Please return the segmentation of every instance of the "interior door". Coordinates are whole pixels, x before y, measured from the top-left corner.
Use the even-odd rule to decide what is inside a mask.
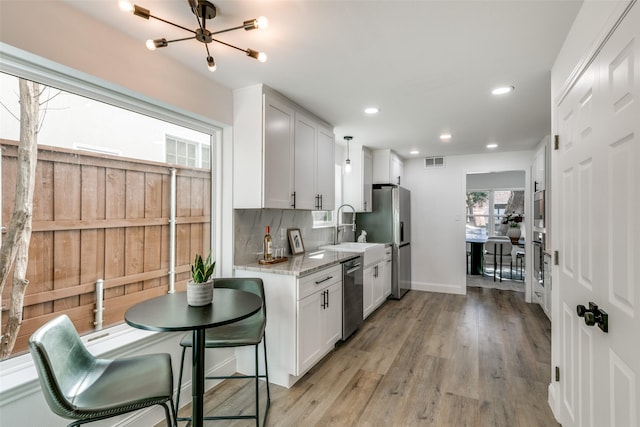
[[[640,228],[638,220],[640,209],[640,107],[640,8],[636,4],[630,11],[594,60],[560,104],[558,110],[559,150],[554,152],[555,190],[558,195],[552,208],[559,223],[554,224],[559,260],[557,270],[559,297],[559,321],[560,421],[563,426],[639,426],[640,391],[638,385],[640,370],[640,277],[637,268],[640,263]],[[584,305],[589,310],[589,302],[594,302],[608,314],[608,332],[586,324],[589,314],[578,316],[577,305]]]

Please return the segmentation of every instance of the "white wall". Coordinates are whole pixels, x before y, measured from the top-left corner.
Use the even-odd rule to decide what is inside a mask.
[[[520,170],[525,172],[525,200],[529,199],[530,168],[533,156],[533,151],[523,151],[446,157],[444,168],[424,169],[423,158],[404,160],[404,178],[405,186],[412,191],[412,289],[460,294],[466,294],[465,208],[466,173],[484,173]],[[525,203],[525,217],[530,206]]]

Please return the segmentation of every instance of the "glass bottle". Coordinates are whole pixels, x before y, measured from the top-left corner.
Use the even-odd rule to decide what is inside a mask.
[[[268,261],[272,260],[273,256],[273,243],[272,238],[270,234],[270,227],[266,225],[266,233],[264,237],[264,260]]]

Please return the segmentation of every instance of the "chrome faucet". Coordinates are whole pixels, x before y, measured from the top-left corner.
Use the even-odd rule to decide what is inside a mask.
[[[356,216],[355,218],[356,213],[355,209],[352,205],[348,204],[343,204],[337,208],[337,219],[336,232],[334,238],[334,244],[340,243],[339,236],[340,228],[345,226],[345,224],[340,224],[341,219],[340,212],[343,207],[347,207],[351,208],[352,212],[352,224],[351,222],[352,229],[355,236],[356,226]]]

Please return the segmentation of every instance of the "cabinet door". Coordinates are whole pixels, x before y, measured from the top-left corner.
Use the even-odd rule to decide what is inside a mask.
[[[374,267],[374,283],[372,289],[373,309],[374,309],[380,306],[384,300],[384,264],[385,263],[381,262]]]
[[[316,142],[317,142],[316,153],[316,193],[320,196],[321,210],[331,210],[335,209],[335,142],[332,130],[322,127],[318,127]]]
[[[323,305],[323,296],[322,292],[318,292],[298,301],[298,345],[297,370],[296,375],[299,375],[314,364],[321,354],[323,347],[323,330],[322,325],[324,312]]]
[[[323,312],[324,324],[324,336],[323,347],[325,350],[333,348],[336,342],[338,342],[342,337],[342,287],[341,282],[331,286],[326,290],[327,294],[326,306]]]
[[[373,166],[372,155],[370,151],[366,149],[363,149],[362,156],[362,212],[372,212],[372,187],[373,179],[372,172]]]
[[[275,99],[265,96],[264,115],[264,180],[263,207],[268,208],[288,209],[292,207],[293,177],[292,164],[293,160],[294,112],[291,107]]]
[[[399,158],[395,153],[391,153],[390,158],[390,183],[398,185],[401,185],[402,181],[403,165],[402,159]]]
[[[309,210],[316,209],[315,177],[316,125],[312,120],[301,114],[296,113],[294,147],[294,176],[295,208]]]
[[[384,299],[390,296],[392,292],[392,258],[388,256],[385,260],[383,264],[384,266],[382,275],[383,279],[383,289]]]
[[[374,267],[370,266],[363,271],[363,317],[365,320],[373,310],[373,297],[374,275]]]

